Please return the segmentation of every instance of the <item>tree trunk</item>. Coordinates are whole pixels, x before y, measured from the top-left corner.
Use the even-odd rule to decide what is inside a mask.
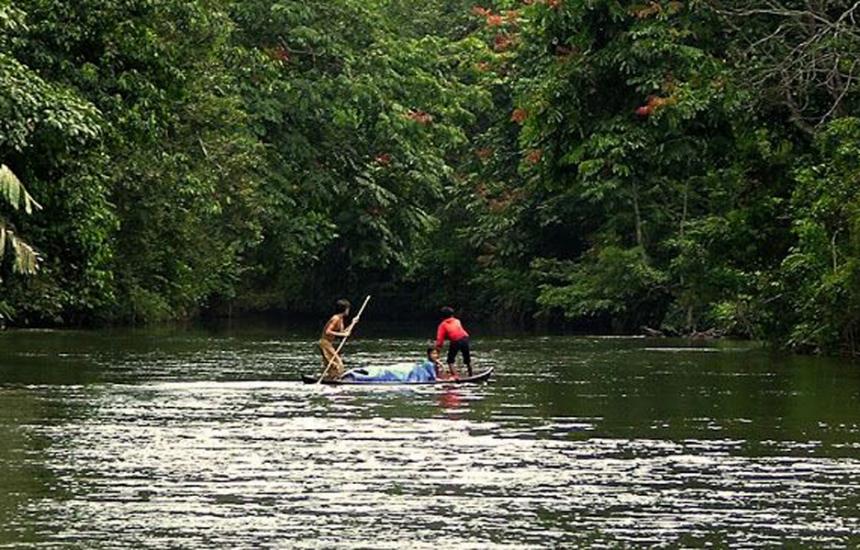
[[[636,243],[642,250],[644,256],[644,242],[640,207],[639,203],[638,184],[634,181],[632,189],[632,193],[635,221],[635,225]]]

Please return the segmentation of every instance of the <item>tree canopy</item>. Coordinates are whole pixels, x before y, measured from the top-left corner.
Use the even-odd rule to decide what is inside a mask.
[[[647,328],[677,335],[706,331],[770,340],[797,350],[856,353],[860,303],[860,38],[857,3],[789,1],[443,0],[332,0],[310,4],[291,0],[17,0],[0,0],[0,201],[0,310],[24,324],[73,324],[145,322],[239,311],[318,312],[342,294],[382,293],[390,315],[429,313],[447,302],[475,316],[525,326],[550,322],[584,330],[632,332]]]

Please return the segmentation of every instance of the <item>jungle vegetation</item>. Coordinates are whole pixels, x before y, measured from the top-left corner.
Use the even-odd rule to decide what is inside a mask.
[[[860,344],[860,2],[844,0],[429,0],[417,3],[400,0],[0,0],[0,315],[19,325],[82,325],[149,322],[253,311],[320,312],[342,295],[377,294],[381,315],[416,315],[453,303],[467,316],[526,326],[552,323],[589,331],[636,332],[645,327],[674,335],[709,331],[766,340],[797,351],[857,354]]]

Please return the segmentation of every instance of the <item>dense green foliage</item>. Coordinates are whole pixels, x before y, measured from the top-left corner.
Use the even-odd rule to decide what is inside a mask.
[[[289,0],[21,0],[0,2],[0,157],[7,189],[27,190],[43,209],[27,214],[0,203],[0,228],[38,250],[39,270],[21,269],[21,254],[4,255],[1,309],[27,323],[141,322],[237,310],[319,311],[340,294],[380,293],[389,312],[430,312],[443,302],[456,304],[470,314],[519,324],[558,323],[589,330],[636,331],[643,327],[684,334],[707,330],[768,339],[802,350],[857,351],[855,337],[860,319],[860,53],[859,10],[852,2],[733,1],[498,0],[476,4],[464,1],[334,0],[311,4]]]

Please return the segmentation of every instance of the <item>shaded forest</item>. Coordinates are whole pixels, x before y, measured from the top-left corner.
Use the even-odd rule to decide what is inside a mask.
[[[0,0],[0,316],[16,325],[85,325],[133,323],[267,311],[319,314],[341,296],[378,295],[376,316],[423,315],[451,303],[469,317],[526,326],[553,324],[600,332],[714,333],[761,339],[801,352],[858,353],[860,287],[860,1],[697,1],[527,0],[521,1],[269,0]]]

